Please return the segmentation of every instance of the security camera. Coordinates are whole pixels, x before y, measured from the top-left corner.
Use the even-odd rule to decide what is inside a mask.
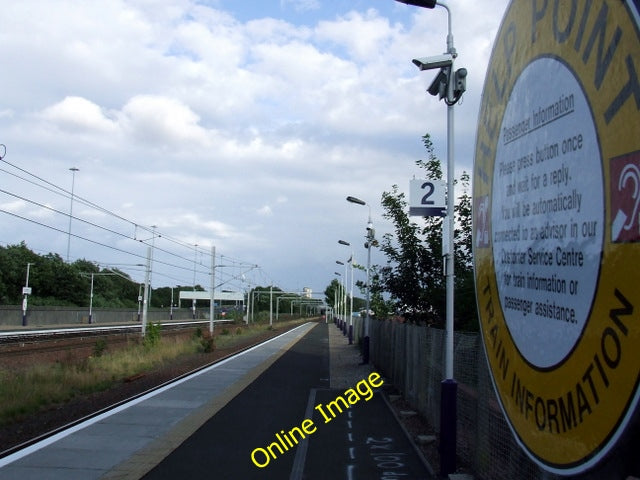
[[[442,68],[436,76],[428,89],[427,88],[428,93],[434,96],[439,96],[439,100],[445,97],[447,92],[447,88],[449,79],[449,74],[450,68]]]
[[[449,53],[444,54],[430,57],[424,57],[413,59],[412,61],[421,71],[426,70],[449,67],[453,64],[453,56]]]
[[[460,97],[466,90],[466,83],[467,71],[464,67],[459,69],[454,72],[454,83],[453,85],[454,95]]]

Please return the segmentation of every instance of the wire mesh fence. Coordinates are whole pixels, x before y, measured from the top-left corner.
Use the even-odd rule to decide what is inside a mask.
[[[457,455],[472,468],[477,479],[496,480],[536,480],[541,479],[550,480],[558,477],[546,473],[530,460],[517,444],[502,413],[494,391],[479,333],[456,333],[454,339],[454,376],[458,384],[457,409]],[[390,378],[409,403],[438,431],[440,423],[440,390],[445,371],[444,364],[445,330],[391,321],[372,321],[370,329],[371,359],[381,373]]]

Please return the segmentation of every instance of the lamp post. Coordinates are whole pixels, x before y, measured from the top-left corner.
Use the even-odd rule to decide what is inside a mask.
[[[94,273],[91,273],[90,297],[89,314],[88,323],[92,325],[92,310],[94,291]]]
[[[345,271],[343,281],[343,314],[342,327],[343,335],[347,336],[347,279],[348,277],[347,266],[343,261],[336,260],[336,264],[345,266]]]
[[[339,280],[338,282],[338,288],[334,290],[334,295],[335,319],[335,323],[339,324],[340,306],[339,302],[340,288],[341,284]],[[333,272],[336,276],[341,277],[341,273],[337,272]]]
[[[173,320],[173,316],[174,298],[174,287],[171,287],[171,292],[170,311],[170,320]]]
[[[72,167],[68,169],[72,172],[72,184],[71,188],[70,209],[69,218],[68,237],[67,252],[66,259],[68,264],[70,258],[70,247],[71,229],[73,214],[73,203],[74,195],[75,173],[80,170],[76,167]]]
[[[349,263],[351,268],[350,296],[349,316],[348,333],[349,345],[353,344],[353,296],[354,274],[353,265],[354,259],[353,250],[352,250],[350,258],[347,263]],[[347,246],[352,246],[349,242],[343,240],[339,240],[338,243]]]
[[[414,59],[413,63],[421,70],[439,69],[439,73],[428,89],[429,93],[444,100],[447,105],[447,207],[448,235],[443,243],[446,262],[445,272],[446,280],[446,332],[445,355],[445,378],[441,385],[441,419],[440,429],[441,475],[447,475],[455,471],[456,459],[456,429],[457,417],[456,412],[457,384],[454,378],[453,350],[454,342],[454,180],[454,107],[466,89],[466,69],[454,70],[454,62],[457,55],[453,40],[451,12],[444,0],[395,0],[402,3],[432,9],[437,5],[442,7],[447,11],[448,29],[446,41],[447,49],[444,55]]]
[[[151,265],[152,247],[148,245],[147,250],[147,259],[145,271],[144,289],[143,292],[142,307],[141,334],[143,338],[145,337],[148,318],[149,296],[149,286],[151,271]]]
[[[27,315],[28,295],[31,295],[32,289],[28,286],[29,280],[30,266],[35,263],[27,262],[26,278],[25,285],[22,290],[23,295],[22,314],[22,326],[27,326]]]
[[[370,348],[370,339],[369,335],[370,327],[370,276],[371,248],[372,244],[375,240],[375,230],[374,230],[371,218],[371,206],[364,201],[356,197],[349,196],[345,199],[349,202],[360,205],[367,206],[369,210],[369,214],[366,229],[367,231],[365,247],[367,250],[366,285],[366,312],[364,326],[364,333],[362,351],[363,364],[369,364]]]
[[[139,284],[138,301],[137,321],[140,322],[141,320],[141,312],[142,294],[142,290],[143,284]]]
[[[196,288],[196,271],[197,253],[197,249],[198,245],[196,243],[194,246],[194,252],[193,275],[193,287],[194,297],[192,300],[192,319],[195,320],[196,318],[196,300],[195,296]]]

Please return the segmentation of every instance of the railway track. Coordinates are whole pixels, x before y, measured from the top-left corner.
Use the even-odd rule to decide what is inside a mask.
[[[77,358],[90,356],[102,346],[108,345],[108,349],[115,349],[140,340],[141,325],[121,325],[115,326],[49,329],[26,331],[3,332],[0,336],[0,366],[7,368],[18,367],[26,362],[33,363],[41,361],[68,361],[70,357]],[[162,325],[162,335],[166,337],[172,337],[191,334],[196,328],[203,328],[203,324],[209,324],[205,321],[199,322],[190,321],[166,323]]]
[[[193,376],[217,363],[224,361],[234,356],[267,342],[291,329],[299,327],[295,325],[287,328],[283,331],[274,334],[265,339],[264,337],[238,347],[231,352],[199,366],[189,371],[141,392],[114,403],[82,417],[27,440],[0,452],[0,467],[2,464],[2,459],[22,451],[27,451],[35,445],[55,438],[61,435],[65,435],[66,432],[80,428],[83,423],[94,421],[97,417],[110,414],[113,410],[127,407],[127,404],[133,404],[143,397],[154,394],[161,390],[170,388],[174,384],[181,382],[191,376]],[[195,322],[187,322],[193,327]]]
[[[21,343],[65,338],[82,337],[90,337],[134,333],[140,333],[141,329],[141,324],[130,324],[128,325],[121,325],[82,327],[48,328],[33,330],[18,330],[4,331],[0,332],[0,345],[4,345],[14,343]],[[177,330],[187,328],[195,328],[204,326],[209,324],[209,320],[201,321],[166,322],[161,324],[163,331]]]

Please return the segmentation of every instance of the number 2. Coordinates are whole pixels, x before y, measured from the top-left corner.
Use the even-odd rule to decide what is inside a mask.
[[[433,183],[431,182],[425,182],[421,185],[421,189],[425,189],[425,186],[428,190],[427,193],[422,197],[421,204],[426,205],[433,205],[435,201],[427,199],[434,193],[435,187]]]

